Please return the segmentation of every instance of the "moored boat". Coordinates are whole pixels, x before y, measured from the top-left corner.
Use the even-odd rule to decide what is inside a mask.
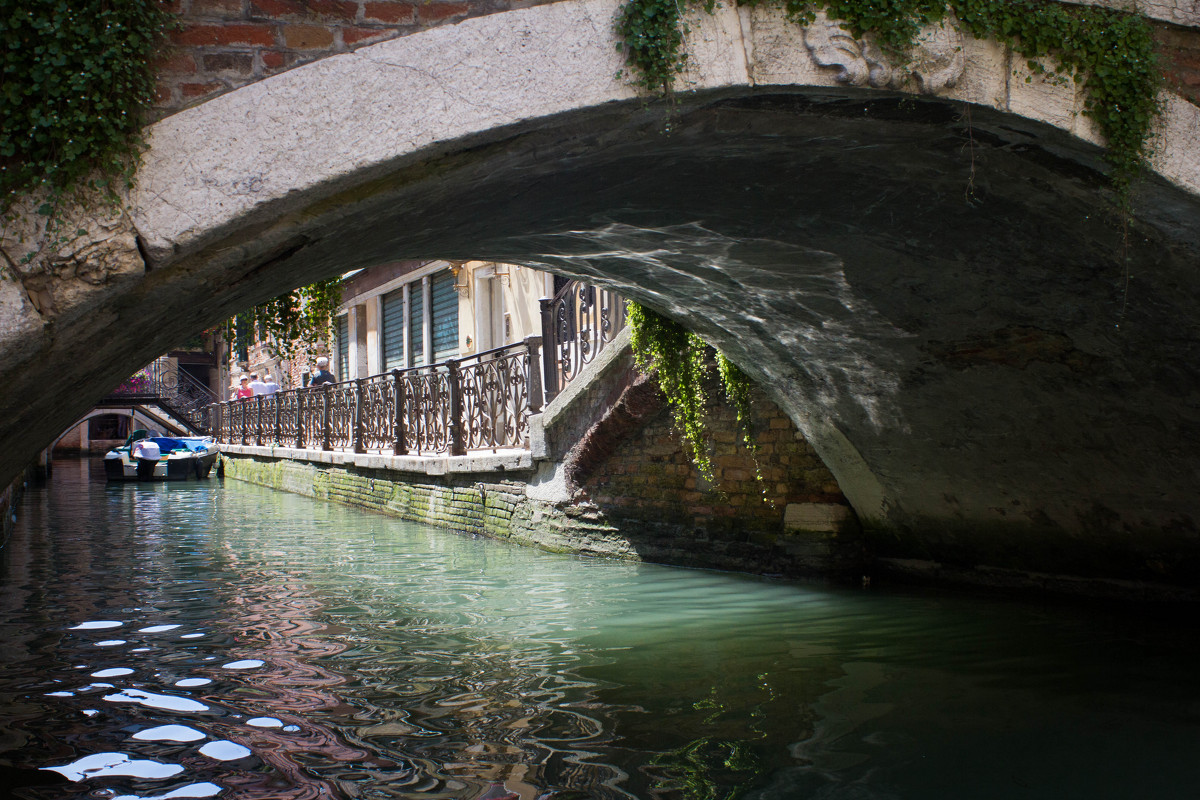
[[[126,441],[124,445],[109,451],[104,458],[106,476],[109,481],[126,481],[185,480],[191,477],[202,479],[207,477],[219,456],[219,447],[208,437],[170,437],[154,435],[144,430],[136,430]]]

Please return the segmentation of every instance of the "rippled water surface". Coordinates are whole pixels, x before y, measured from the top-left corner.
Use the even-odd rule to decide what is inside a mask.
[[[0,784],[23,798],[475,798],[500,796],[497,782],[526,800],[554,791],[562,798],[1193,798],[1200,795],[1200,697],[1196,625],[1147,611],[1093,611],[970,598],[824,589],[751,577],[549,555],[229,481],[109,486],[84,462],[67,461],[46,487],[30,487],[4,558],[0,617]]]

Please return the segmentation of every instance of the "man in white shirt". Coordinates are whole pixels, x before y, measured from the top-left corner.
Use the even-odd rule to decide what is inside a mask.
[[[280,387],[273,379],[269,373],[265,373],[264,376],[263,381],[265,389],[263,393],[267,395],[273,394],[279,391]]]
[[[250,376],[251,380],[250,384],[250,388],[255,396],[265,394],[267,393],[266,384],[261,381],[257,372],[252,372]]]

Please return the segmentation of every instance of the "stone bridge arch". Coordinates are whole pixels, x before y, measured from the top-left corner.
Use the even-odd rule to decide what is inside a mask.
[[[474,19],[334,56],[226,94],[157,122],[128,217],[94,221],[44,273],[0,285],[6,316],[0,368],[6,387],[0,412],[6,443],[0,473],[10,475],[121,378],[171,344],[245,306],[320,277],[401,257],[486,258],[543,267],[609,284],[694,326],[766,386],[823,456],[884,553],[1079,572],[1068,555],[1077,537],[1092,537],[1096,573],[1185,583],[1198,558],[1196,474],[1200,464],[1195,315],[1200,293],[1200,108],[1167,94],[1150,177],[1139,189],[1132,233],[1124,239],[1103,176],[1101,153],[1075,88],[1025,78],[1023,64],[995,45],[966,38],[933,50],[912,95],[873,83],[869,57],[826,53],[770,10],[724,8],[691,21],[689,66],[670,103],[640,98],[623,78],[612,32],[613,0],[540,5]],[[29,230],[25,243],[5,243],[13,264],[37,237]]]

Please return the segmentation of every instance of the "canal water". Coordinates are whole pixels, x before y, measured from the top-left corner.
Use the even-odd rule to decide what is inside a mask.
[[[756,577],[552,555],[228,481],[107,486],[93,463],[61,461],[47,486],[30,486],[4,557],[0,614],[0,777],[19,798],[491,798],[508,791],[529,800],[551,793],[558,798],[973,798],[1194,798],[1200,795],[1200,654],[1194,622],[1142,609],[1094,609],[950,595],[818,587]]]

